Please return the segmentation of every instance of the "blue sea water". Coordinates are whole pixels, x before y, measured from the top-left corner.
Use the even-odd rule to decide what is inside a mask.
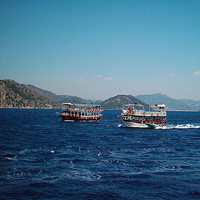
[[[57,113],[60,110],[6,109],[0,109],[0,199],[94,199],[102,200],[107,199],[120,199],[124,200],[133,199],[200,199],[200,112],[168,112],[168,125],[161,130],[149,129],[119,128],[120,121],[117,117],[121,111],[103,111],[104,118],[97,122],[60,122]]]

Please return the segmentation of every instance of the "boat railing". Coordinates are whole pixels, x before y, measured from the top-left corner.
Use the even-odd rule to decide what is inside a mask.
[[[166,114],[166,111],[148,111],[143,114],[145,115],[158,116],[166,116],[167,112]]]
[[[148,116],[166,116],[166,111],[151,111],[137,110],[123,110],[123,115],[132,115],[132,114]]]
[[[62,110],[76,111],[77,113],[77,111],[86,112],[99,112],[102,110],[98,108],[79,108],[75,107],[77,108],[62,108]]]
[[[101,109],[101,105],[97,104],[79,104],[67,103],[63,103],[61,107],[62,110],[71,110],[82,111],[86,110],[84,111],[89,110],[99,110]]]

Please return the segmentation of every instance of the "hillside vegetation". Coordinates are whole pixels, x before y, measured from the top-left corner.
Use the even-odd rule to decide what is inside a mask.
[[[110,98],[106,100],[101,103],[103,109],[110,109],[121,110],[124,104],[134,104],[136,103],[141,104],[143,105],[145,110],[148,110],[149,109],[149,105],[142,101],[130,95],[117,95],[117,96]]]
[[[0,107],[11,108],[33,108],[37,107],[42,108],[49,108],[58,107],[58,105],[54,102],[38,94],[31,90],[16,82],[12,80],[0,80]]]

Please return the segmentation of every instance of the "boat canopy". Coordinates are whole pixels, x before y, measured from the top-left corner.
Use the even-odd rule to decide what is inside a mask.
[[[100,104],[94,104],[92,105],[96,107],[101,106]]]
[[[62,105],[62,109],[68,108],[81,109],[90,109],[94,108],[99,109],[101,108],[101,105],[99,104],[82,104],[68,103],[63,103]]]
[[[144,106],[142,104],[138,104],[137,103],[133,104],[127,104],[123,105],[123,110],[144,110]]]
[[[160,105],[156,104],[152,106],[150,106],[150,109],[154,109],[158,110],[158,108],[161,112],[162,111],[165,109],[166,105],[164,103]]]
[[[166,105],[164,103],[160,105],[156,104],[150,107],[163,107],[163,109]]]
[[[64,103],[61,105],[74,105],[71,103]]]
[[[123,105],[123,110],[133,110],[131,109],[136,110],[140,111],[138,110],[144,110],[144,105],[135,103],[136,104],[129,104]],[[155,110],[163,111],[165,109],[166,105],[164,103],[160,105],[156,104],[152,106],[149,106],[149,111],[157,111]]]

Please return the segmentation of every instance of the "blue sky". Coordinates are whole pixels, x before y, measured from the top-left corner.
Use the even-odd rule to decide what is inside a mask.
[[[42,0],[38,1],[30,0],[0,0],[0,79],[13,79],[19,83],[32,84],[43,89],[51,91],[57,94],[64,94],[73,95],[88,99],[106,99],[119,94],[129,94],[134,96],[144,94],[162,93],[177,99],[187,99],[200,100],[200,0],[168,0],[80,0]]]

